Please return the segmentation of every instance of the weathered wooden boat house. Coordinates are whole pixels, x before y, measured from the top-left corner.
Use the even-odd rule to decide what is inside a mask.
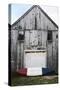
[[[47,68],[51,70],[51,71],[55,71],[57,74],[58,70],[58,27],[54,21],[45,13],[39,5],[33,5],[26,13],[19,18],[16,22],[12,24],[11,31],[11,65],[12,71],[14,71],[18,70],[22,68],[29,68],[31,71],[31,67],[33,71],[32,72],[36,69],[37,74],[35,73],[37,75],[38,75],[38,71],[39,72],[37,68],[44,68],[48,69]]]

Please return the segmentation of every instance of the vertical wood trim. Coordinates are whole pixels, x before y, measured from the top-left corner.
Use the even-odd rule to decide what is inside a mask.
[[[17,49],[18,47],[18,39],[17,41]],[[18,57],[17,58],[17,63],[18,61]],[[18,67],[17,65],[17,69],[18,71]],[[18,51],[17,54],[18,55]]]
[[[41,32],[41,47],[42,45],[42,30]]]
[[[29,31],[29,48],[30,46],[30,29]]]
[[[24,66],[24,41],[23,43],[23,56],[22,65],[22,69]]]
[[[42,38],[43,34],[42,36],[42,30],[41,33],[41,47],[42,45]]]
[[[23,48],[23,63],[22,67],[24,67],[24,56],[25,44],[25,28],[24,31],[24,37]]]
[[[24,45],[23,40],[20,44],[21,50],[20,48],[21,54],[20,53],[21,57],[21,68],[23,68],[23,51],[24,53],[23,48],[23,43]]]
[[[53,30],[52,32],[52,69],[53,67]]]
[[[47,69],[48,67],[48,40],[46,40],[46,44],[47,54]],[[47,34],[48,34],[48,30],[47,29]],[[48,36],[48,35],[47,35],[47,36]]]
[[[19,60],[19,51],[18,53],[19,46],[19,42],[17,40],[17,71],[19,68],[19,64],[18,66]]]
[[[18,42],[19,44],[18,40],[18,36],[17,35],[17,39],[16,48],[16,53],[17,51],[16,56],[16,68],[18,71],[18,44],[19,46]],[[19,35],[19,30],[18,33]]]
[[[47,69],[48,67],[48,41],[46,41],[47,53]]]

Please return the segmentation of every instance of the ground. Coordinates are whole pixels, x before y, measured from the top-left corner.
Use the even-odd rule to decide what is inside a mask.
[[[21,76],[16,74],[15,76],[12,76],[11,80],[11,84],[12,86],[16,86],[29,85],[34,85],[47,84],[53,84],[58,83],[58,75],[52,75],[38,76],[29,76],[31,77],[25,76]]]

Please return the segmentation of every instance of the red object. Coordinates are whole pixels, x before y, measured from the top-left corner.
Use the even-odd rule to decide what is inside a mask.
[[[27,68],[23,68],[25,69],[20,69],[16,72],[19,73],[20,75],[27,76]]]

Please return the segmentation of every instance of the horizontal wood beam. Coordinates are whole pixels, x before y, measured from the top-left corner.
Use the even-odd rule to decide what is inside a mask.
[[[38,29],[36,30],[45,31],[49,31],[47,30],[55,31],[59,31],[57,30],[59,29],[55,30],[47,29],[49,30],[45,29]],[[18,31],[27,31],[34,30],[36,29],[21,29]],[[19,30],[17,29],[10,29],[13,30]]]

